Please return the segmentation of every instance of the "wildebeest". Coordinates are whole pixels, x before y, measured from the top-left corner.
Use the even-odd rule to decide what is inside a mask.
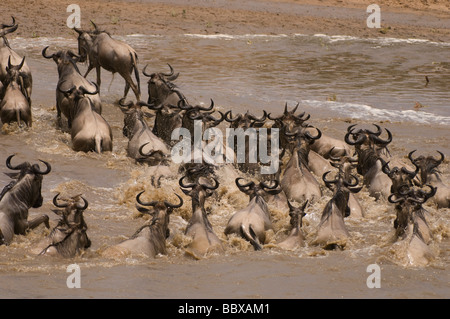
[[[299,202],[303,202],[307,200],[311,203],[318,199],[323,195],[319,183],[309,170],[308,161],[309,145],[316,139],[320,138],[322,132],[317,128],[317,134],[314,136],[307,131],[303,132],[299,130],[293,133],[287,132],[283,128],[282,132],[287,136],[290,137],[290,150],[291,156],[285,168],[281,181],[281,187],[289,200],[293,200]]]
[[[289,201],[287,201],[289,208],[290,223],[291,229],[289,234],[287,238],[277,244],[280,248],[288,250],[292,250],[300,246],[304,246],[304,237],[302,233],[302,218],[306,215],[305,211],[308,201],[307,201],[300,207],[296,207],[292,205]]]
[[[14,16],[12,18],[13,22],[9,25],[3,24],[0,25],[0,35],[3,39],[3,43],[0,43],[0,99],[2,98],[2,94],[1,83],[5,80],[7,75],[6,68],[9,63],[16,65],[20,64],[23,59],[20,55],[11,48],[6,37],[7,34],[14,32],[18,28],[18,24],[16,24]],[[26,62],[24,62],[20,70],[20,79],[19,81],[22,92],[28,101],[28,104],[31,105],[32,83],[33,83],[32,74],[30,69]]]
[[[314,244],[320,245],[325,249],[344,248],[350,235],[345,225],[344,218],[350,216],[349,199],[350,192],[357,193],[363,188],[358,186],[360,180],[353,174],[350,179],[345,179],[343,173],[340,169],[334,180],[328,180],[327,175],[332,172],[325,173],[322,177],[325,184],[331,189],[334,184],[334,193],[332,198],[327,203],[322,212],[317,234]]]
[[[436,192],[436,188],[428,184],[426,185],[431,190],[427,193],[421,189],[417,190],[412,188],[404,187],[399,190],[400,191],[387,197],[389,202],[395,204],[396,218],[394,222],[395,235],[394,236],[394,241],[403,240],[409,240],[407,252],[410,262],[419,265],[426,265],[435,257],[429,246],[432,239],[432,234],[425,217],[426,211],[422,205],[430,198],[434,196]]]
[[[98,94],[98,87],[95,83],[96,90],[92,92],[89,91],[82,86],[79,89],[74,86],[67,90],[58,89],[68,97],[74,101],[74,106],[71,110],[71,117],[73,118],[71,131],[72,147],[74,151],[81,151],[85,152],[94,151],[98,153],[112,151],[112,143],[113,137],[111,127],[103,117],[94,110],[91,100],[85,96]]]
[[[16,155],[12,154],[6,160],[6,165],[9,169],[18,171],[20,172],[6,174],[15,180],[5,186],[0,195],[0,244],[4,244],[9,245],[12,241],[14,234],[24,235],[28,230],[33,229],[43,223],[48,228],[50,228],[48,215],[42,215],[32,220],[28,220],[29,208],[38,208],[42,206],[43,200],[41,191],[43,176],[51,172],[51,165],[47,162],[40,160],[46,167],[45,171],[41,171],[38,164],[31,165],[28,161],[12,167],[11,159]]]
[[[80,56],[77,55],[70,50],[61,50],[55,53],[47,54],[48,46],[42,50],[42,56],[48,59],[53,59],[57,65],[58,75],[58,81],[56,91],[56,104],[58,124],[61,126],[61,112],[65,115],[68,121],[68,128],[70,129],[72,124],[73,116],[71,109],[74,107],[74,101],[69,99],[61,90],[67,90],[73,87],[78,89],[82,86],[89,91],[93,91],[96,89],[94,85],[84,77],[81,74],[76,63],[80,60]],[[91,100],[94,111],[100,114],[102,113],[102,103],[99,93],[86,96]]]
[[[24,94],[21,83],[23,80],[21,77],[20,73],[25,61],[25,56],[19,65],[16,66],[11,64],[10,58],[8,58],[8,64],[6,67],[7,74],[4,83],[5,87],[3,99],[0,103],[0,116],[2,123],[6,123],[17,122],[20,128],[22,125],[22,121],[27,127],[32,127],[32,113],[29,99]]]
[[[72,258],[91,246],[91,242],[87,234],[87,230],[88,228],[83,215],[88,206],[88,201],[80,195],[74,196],[64,203],[58,203],[58,198],[60,194],[58,193],[53,199],[53,204],[59,209],[53,209],[53,212],[60,217],[57,224],[52,230],[49,235],[47,241],[51,243],[40,252],[40,255],[61,256],[67,258]],[[79,202],[80,198],[84,202],[81,206]]]
[[[414,149],[409,155],[409,157],[413,163],[419,167],[419,173],[420,181],[417,183],[422,186],[428,184],[429,184],[437,188],[436,193],[432,198],[432,201],[436,204],[438,208],[450,208],[450,187],[448,186],[442,181],[438,167],[444,160],[445,156],[441,151],[437,151],[441,157],[437,159],[432,156],[420,156],[416,158],[413,158],[412,155],[415,151]]]
[[[91,21],[95,29],[92,31],[85,31],[75,27],[74,29],[78,34],[78,46],[81,63],[88,59],[88,68],[84,76],[86,77],[94,67],[97,73],[97,84],[101,86],[101,68],[114,73],[119,73],[126,81],[123,98],[125,99],[131,86],[137,101],[140,101],[140,85],[139,74],[137,66],[138,62],[138,56],[135,50],[125,43],[121,41],[112,38],[108,32],[101,30]],[[134,70],[136,83],[134,83],[131,75]]]
[[[149,127],[145,119],[146,116],[150,116],[150,114],[147,115],[141,108],[149,104],[140,101],[136,103],[130,102],[124,105],[122,100],[120,102],[121,108],[124,114],[124,120],[123,135],[127,137],[129,140],[127,147],[127,155],[139,162],[145,162],[151,165],[157,165],[170,154],[169,147],[160,138],[155,135]],[[156,155],[160,156],[162,160],[158,161]],[[148,155],[151,151],[154,156]]]
[[[413,186],[413,181],[419,171],[419,167],[412,159],[412,164],[416,167],[415,171],[411,171],[407,169],[407,168],[403,166],[400,168],[396,166],[392,168],[389,167],[389,162],[386,162],[384,159],[380,158],[382,165],[382,171],[390,178],[392,182],[391,189],[391,193],[398,193],[398,190],[405,186],[409,188]],[[411,160],[412,153],[415,151],[413,151],[408,154],[408,156]]]
[[[211,252],[219,252],[223,251],[222,243],[215,233],[211,224],[208,219],[205,204],[206,199],[212,195],[214,190],[216,190],[219,186],[219,182],[213,177],[214,185],[199,180],[195,183],[186,183],[185,180],[186,176],[181,177],[179,180],[179,184],[183,193],[191,197],[192,203],[192,214],[185,231],[186,236],[191,237],[191,241],[185,251],[189,255],[197,259],[199,259]]]
[[[382,170],[382,163],[380,159],[385,151],[387,146],[392,140],[392,133],[387,129],[385,129],[388,135],[387,139],[380,138],[382,131],[379,125],[374,124],[378,131],[371,131],[367,129],[361,129],[354,131],[355,124],[348,127],[344,140],[350,145],[355,146],[355,150],[357,154],[358,161],[357,168],[357,172],[363,176],[363,183],[368,189],[370,195],[376,199],[384,198],[386,199],[390,194],[390,189],[392,185],[392,181]],[[391,160],[386,157],[385,161]]]
[[[234,213],[230,218],[224,231],[225,235],[236,234],[247,240],[251,243],[255,250],[262,250],[266,237],[266,231],[273,228],[269,209],[266,202],[263,197],[264,192],[274,195],[282,191],[277,181],[275,181],[271,187],[263,181],[256,185],[253,181],[243,184],[240,183],[243,178],[238,177],[235,182],[239,190],[249,196],[249,202],[246,207]]]
[[[175,204],[171,203],[166,200],[155,200],[148,202],[141,201],[141,197],[145,190],[139,193],[136,197],[137,203],[143,206],[135,205],[139,212],[151,215],[151,220],[147,223],[139,228],[130,238],[116,245],[110,247],[105,250],[104,255],[114,257],[118,255],[139,254],[143,254],[149,257],[153,258],[160,254],[166,254],[166,239],[169,235],[169,229],[168,227],[171,215],[174,209],[181,207],[183,204],[183,200],[179,195],[175,194],[179,198],[179,203]],[[151,209],[142,206],[153,207]]]

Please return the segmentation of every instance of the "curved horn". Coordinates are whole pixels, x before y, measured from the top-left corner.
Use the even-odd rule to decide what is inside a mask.
[[[11,16],[12,20],[12,24],[11,25],[3,24],[0,25],[0,29],[13,27],[16,26],[15,19],[15,17],[13,16]]]
[[[264,182],[260,182],[260,186],[263,188],[269,189],[271,190],[276,188],[280,185],[279,184],[278,180],[274,180],[274,186],[269,186]]]
[[[377,144],[387,145],[388,144],[391,142],[392,142],[392,133],[387,129],[385,129],[388,135],[388,138],[385,140],[382,139],[377,136],[375,136],[373,137],[373,141]]]
[[[382,165],[382,169],[383,173],[386,173],[384,174],[388,175],[392,172],[391,171],[389,168],[389,161],[387,162],[385,161],[381,158],[378,159],[381,161]]]
[[[11,69],[13,66],[11,63],[11,55],[9,55],[8,58],[7,69]]]
[[[136,200],[140,205],[147,206],[153,206],[157,204],[158,202],[159,201],[143,202],[141,201],[140,197],[145,191],[146,190],[142,191],[136,196]]]
[[[126,108],[130,108],[133,104],[133,102],[131,101],[127,102],[129,103],[124,104],[125,98],[125,97],[121,98],[119,101],[119,105],[122,107]]]
[[[396,194],[392,194],[388,196],[388,201],[391,203],[395,203],[393,204],[398,203],[404,201],[405,199],[406,198],[402,197],[395,199],[393,198],[397,195]]]
[[[18,70],[19,70],[23,67],[25,60],[25,56],[24,56],[21,62],[18,66]]]
[[[84,197],[81,197],[81,199],[82,199],[84,203],[83,206],[81,206],[77,204],[76,206],[79,210],[83,210],[83,211],[87,209],[89,203],[88,202]]]
[[[429,184],[425,184],[430,188],[430,191],[428,192],[424,192],[423,190],[419,190],[420,194],[424,196],[424,198],[423,203],[436,194],[437,188],[438,187],[433,187],[433,186]]]
[[[352,131],[348,132],[347,132],[344,138],[345,142],[350,145],[360,145],[365,142],[366,138],[366,135],[360,134],[357,139],[353,141],[350,140],[350,135],[354,133],[350,132]]]
[[[99,30],[96,24],[91,20],[90,21],[94,27],[95,29],[95,31],[99,31]]]
[[[50,46],[46,46],[42,51],[42,56],[47,59],[50,59],[54,57],[55,55],[56,54],[47,55],[47,53],[46,52],[49,47]]]
[[[57,201],[58,196],[59,198],[60,193],[58,193],[54,196],[53,201],[53,205],[59,208],[64,208],[69,206],[69,203],[63,204],[59,204]]]
[[[183,204],[183,200],[178,194],[174,194],[179,198],[179,204],[172,204],[167,201],[164,201],[164,203],[167,208],[172,208],[170,209],[177,208],[178,208],[182,206]]]
[[[239,119],[240,119],[241,115],[239,114],[235,117],[233,119],[232,115],[232,111],[230,110],[225,113],[225,119],[226,121],[231,123]]]
[[[354,179],[355,181],[354,183],[348,182],[344,180],[343,182],[345,186],[350,187],[354,187],[358,185],[359,184],[359,180],[357,176],[353,174],[350,174],[350,177]]]
[[[168,62],[167,65],[168,65],[170,69],[170,73],[160,73],[163,75],[167,77],[169,77],[173,75],[174,75],[174,70],[170,64]]]
[[[152,77],[156,74],[155,73],[151,73],[151,74],[146,73],[146,69],[148,65],[149,64],[147,64],[142,71],[143,74],[148,77]]]
[[[317,131],[318,132],[316,136],[312,136],[309,132],[310,131],[305,131],[304,135],[308,138],[312,140],[316,140],[321,138],[322,134],[322,132],[317,128],[315,128]]]
[[[74,27],[73,30],[75,31],[80,35],[85,32],[83,30],[76,27]]]
[[[64,94],[71,94],[76,88],[76,86],[75,85],[70,88],[71,89],[66,90],[62,90],[59,85],[57,87],[58,91]]]
[[[21,170],[24,166],[25,163],[20,164],[16,166],[12,166],[11,163],[11,159],[16,155],[14,154],[12,155],[10,155],[6,160],[6,164],[7,168],[11,169],[12,170]]]
[[[433,166],[436,167],[438,166],[444,161],[445,157],[443,153],[437,150],[437,151],[440,155],[440,159],[438,161],[437,159],[437,163]]]
[[[408,157],[412,164],[413,162],[414,166],[416,162],[416,159],[413,158],[412,154],[417,151],[415,150],[411,151],[408,155]]]
[[[250,114],[249,117],[251,120],[258,122],[264,122],[267,118],[267,113],[264,109],[263,112],[263,114],[261,118],[256,118],[254,115]]]
[[[186,184],[182,181],[188,176],[183,176],[183,177],[179,179],[179,185],[183,188],[193,188],[197,185],[194,183],[190,183]]]
[[[339,179],[338,175],[334,180],[327,180],[326,176],[330,173],[332,172],[330,171],[325,172],[322,176],[322,179],[326,185],[333,184],[338,182],[338,177]]]
[[[99,88],[96,82],[92,82],[92,85],[96,86],[95,87],[95,91],[93,92],[88,91],[84,86],[80,86],[79,88],[82,93],[84,94],[93,95],[98,94],[99,90]]]
[[[196,108],[199,110],[205,111],[209,111],[213,109],[214,106],[214,102],[211,98],[210,100],[211,102],[209,107],[205,108],[206,107],[197,106]]]
[[[214,180],[215,184],[216,185],[211,186],[206,184],[199,184],[205,188],[212,190],[214,190],[218,188],[219,186],[219,182],[216,180],[218,179],[212,178]]]
[[[373,132],[367,129],[365,131],[366,133],[377,136],[381,135],[382,131],[381,127],[379,125],[375,124],[373,124],[377,129],[377,131],[375,132]]]
[[[39,166],[33,166],[33,172],[37,174],[44,175],[45,175],[51,172],[51,165],[47,162],[42,160],[38,160],[41,162],[46,165],[46,167],[45,171],[41,171],[39,168]]]
[[[255,183],[252,181],[246,184],[242,184],[238,181],[245,179],[241,177],[239,177],[235,179],[235,182],[239,189],[240,188],[250,187],[254,186]]]

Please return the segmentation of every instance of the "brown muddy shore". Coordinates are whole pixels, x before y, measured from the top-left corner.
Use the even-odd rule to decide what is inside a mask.
[[[133,1],[116,1],[106,0],[92,1],[80,0],[76,1],[40,0],[3,0],[0,21],[9,22],[11,15],[15,16],[20,26],[14,36],[28,37],[75,37],[74,32],[67,27],[66,21],[71,12],[66,12],[67,6],[72,3],[79,4],[81,11],[81,28],[90,28],[89,21],[92,20],[103,28],[116,35],[137,34],[177,34],[188,33],[211,34],[219,33],[234,34],[262,33],[267,34],[311,34],[322,33],[330,35],[348,35],[362,37],[385,37],[426,39],[434,41],[450,41],[450,3],[446,0],[416,0],[412,1],[392,0],[382,0],[376,1],[381,10],[381,28],[368,28],[366,22],[369,15],[365,10],[375,1],[357,0],[270,0],[231,1],[221,0],[210,1],[194,0],[179,0],[157,1],[153,0]]]

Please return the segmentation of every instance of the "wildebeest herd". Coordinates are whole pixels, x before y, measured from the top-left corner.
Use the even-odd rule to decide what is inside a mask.
[[[303,246],[302,219],[308,206],[315,205],[322,196],[324,187],[332,190],[333,196],[323,208],[316,238],[313,243],[328,249],[343,248],[349,235],[344,220],[350,215],[364,218],[364,210],[356,195],[364,186],[370,195],[378,201],[387,201],[395,205],[396,218],[393,224],[396,240],[408,240],[410,253],[417,259],[431,259],[429,246],[433,236],[426,220],[427,212],[423,205],[428,200],[433,201],[438,209],[450,207],[450,189],[441,180],[438,167],[444,160],[444,154],[415,156],[416,150],[407,153],[408,163],[403,159],[391,156],[387,148],[393,139],[392,133],[376,124],[371,128],[358,128],[356,124],[350,125],[343,140],[327,136],[308,122],[310,116],[304,113],[297,113],[298,105],[290,110],[286,104],[281,115],[272,115],[264,111],[259,117],[249,112],[233,114],[231,110],[224,113],[216,109],[212,99],[209,106],[191,105],[184,93],[173,83],[179,75],[169,64],[169,72],[147,72],[148,65],[141,71],[148,79],[148,101],[142,101],[137,63],[138,55],[130,46],[113,38],[93,23],[94,30],[73,29],[78,35],[78,53],[67,50],[52,52],[46,47],[42,49],[42,56],[56,63],[58,78],[56,93],[57,125],[61,129],[65,117],[71,136],[72,151],[112,152],[113,146],[113,134],[110,126],[102,115],[102,104],[100,92],[100,68],[122,75],[125,81],[124,97],[117,103],[124,115],[123,135],[128,138],[127,155],[138,163],[157,167],[158,176],[152,186],[158,187],[166,172],[170,173],[172,133],[176,128],[185,128],[194,135],[194,121],[201,121],[203,131],[223,123],[234,129],[266,128],[280,130],[280,164],[277,172],[269,175],[258,174],[259,163],[183,163],[178,168],[180,190],[192,200],[192,214],[184,232],[191,240],[186,250],[191,256],[200,257],[212,251],[223,251],[223,245],[208,219],[205,202],[220,187],[216,172],[220,166],[227,165],[236,175],[235,182],[237,189],[249,197],[248,205],[232,215],[224,230],[225,235],[235,234],[249,241],[256,251],[263,249],[267,231],[273,227],[268,203],[283,209],[290,217],[290,234],[277,245],[285,250]],[[49,217],[44,215],[28,221],[28,209],[43,206],[41,191],[43,176],[51,172],[51,164],[43,160],[45,170],[31,163],[12,164],[14,154],[6,159],[6,167],[16,172],[7,174],[13,179],[0,193],[0,244],[10,245],[15,234],[23,234],[43,223],[50,229]],[[0,24],[0,34],[3,40],[0,46],[0,112],[2,123],[18,122],[19,127],[32,125],[31,105],[32,75],[26,61],[11,48],[6,36],[18,28],[16,21],[12,17],[12,24]],[[88,201],[80,194],[63,200],[58,193],[53,199],[54,213],[60,217],[57,225],[52,229],[40,254],[73,257],[91,246],[83,213],[88,207]],[[128,239],[107,249],[108,253],[139,253],[153,257],[165,253],[171,212],[185,204],[181,196],[175,203],[164,200],[144,201],[142,191],[135,196],[139,213],[151,215],[151,219],[141,227]],[[97,72],[96,84],[85,78],[94,67]],[[88,70],[83,76],[80,72],[77,63],[88,61]],[[135,94],[136,102],[125,102],[130,87]]]

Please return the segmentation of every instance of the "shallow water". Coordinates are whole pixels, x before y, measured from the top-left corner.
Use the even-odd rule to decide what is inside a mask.
[[[75,37],[71,39],[60,38],[10,39],[11,46],[26,57],[33,71],[33,128],[21,131],[14,126],[4,126],[0,138],[0,164],[11,154],[18,153],[14,161],[43,159],[52,163],[52,172],[43,179],[44,206],[29,211],[31,217],[44,213],[49,215],[53,226],[58,218],[50,211],[53,197],[58,191],[67,196],[82,193],[90,203],[85,215],[92,247],[81,256],[71,259],[37,257],[41,240],[49,233],[42,225],[25,236],[17,236],[10,246],[0,246],[1,298],[16,298],[275,298],[448,298],[449,210],[436,208],[427,203],[428,219],[434,238],[431,247],[437,257],[426,267],[412,265],[406,253],[406,243],[392,243],[394,213],[392,204],[370,198],[365,188],[358,196],[366,212],[365,218],[348,217],[345,222],[352,237],[343,251],[326,251],[312,244],[322,209],[331,196],[327,190],[321,200],[308,208],[303,227],[307,245],[294,251],[283,251],[275,245],[287,236],[289,224],[287,212],[271,206],[274,231],[270,231],[263,251],[255,252],[247,242],[233,236],[228,238],[222,233],[233,212],[245,206],[249,199],[234,186],[234,175],[220,170],[217,195],[208,199],[209,218],[217,235],[223,240],[226,252],[195,261],[183,254],[189,239],[182,234],[190,215],[191,201],[179,190],[177,174],[163,180],[161,189],[153,189],[151,183],[152,169],[134,164],[126,155],[127,139],[122,136],[123,114],[114,104],[122,95],[124,83],[119,76],[102,71],[103,114],[111,126],[114,134],[114,148],[112,154],[74,153],[70,147],[70,134],[56,128],[55,93],[57,74],[55,62],[42,58],[41,51],[48,44],[51,51],[66,48],[76,49]],[[389,149],[393,155],[402,157],[415,148],[421,154],[435,154],[436,149],[449,156],[450,93],[448,79],[450,72],[449,43],[395,39],[359,39],[355,37],[315,35],[254,35],[238,36],[222,35],[206,36],[193,34],[174,36],[131,35],[119,38],[138,50],[140,71],[148,63],[148,72],[167,71],[169,62],[180,75],[176,82],[192,104],[208,104],[211,98],[220,111],[232,109],[234,113],[250,110],[258,117],[263,109],[276,115],[281,113],[286,102],[291,107],[300,102],[300,109],[312,115],[309,122],[331,136],[342,139],[348,125],[377,123],[391,131],[395,137]],[[174,200],[173,192],[182,195],[186,203],[171,216],[171,236],[168,241],[168,255],[151,260],[142,255],[111,259],[101,256],[104,250],[133,234],[144,222],[134,207],[136,194],[145,188],[154,199]],[[82,279],[81,289],[68,289],[66,267],[74,262],[80,266]],[[377,263],[381,268],[381,289],[369,289],[366,284],[368,265]],[[444,181],[449,184],[449,168],[447,160],[441,169]],[[142,97],[147,100],[146,78],[141,74]],[[1,186],[9,182],[8,176],[1,175]],[[425,107],[414,110],[416,101]],[[88,77],[95,80],[94,70]],[[87,67],[80,65],[82,74]],[[425,74],[431,81],[426,85]]]

